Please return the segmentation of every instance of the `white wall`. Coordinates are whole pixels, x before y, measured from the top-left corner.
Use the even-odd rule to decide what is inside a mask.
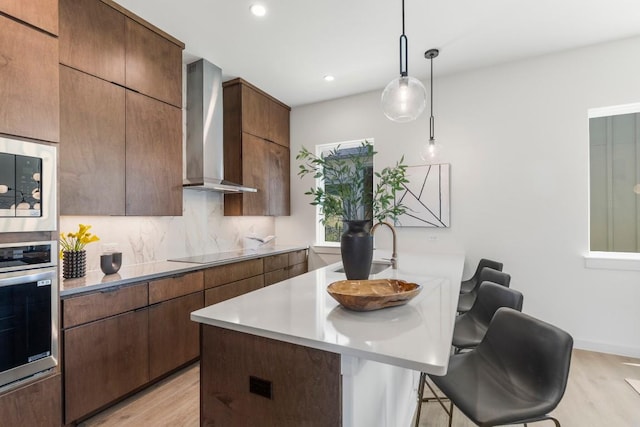
[[[572,334],[579,348],[640,356],[640,272],[585,269],[583,255],[588,251],[588,108],[640,102],[640,38],[634,38],[435,79],[434,103],[437,141],[445,144],[444,160],[451,164],[451,229],[398,229],[400,261],[403,253],[433,250],[462,249],[466,253],[465,276],[470,275],[480,257],[502,260],[512,277],[512,286],[525,294],[524,311],[564,328]],[[304,193],[314,182],[297,178],[295,155],[302,145],[310,148],[317,144],[373,136],[377,147],[376,168],[391,164],[404,154],[409,164],[419,164],[419,145],[428,139],[428,114],[410,124],[397,124],[385,119],[379,108],[380,91],[294,108],[291,118],[292,177],[291,182],[292,215],[275,220],[279,243],[314,243],[314,210]],[[377,246],[389,246],[386,236],[379,236]],[[446,61],[447,55],[444,48],[435,64]]]

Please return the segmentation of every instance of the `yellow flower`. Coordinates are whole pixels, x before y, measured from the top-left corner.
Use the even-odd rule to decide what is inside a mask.
[[[60,233],[60,241],[61,251],[82,251],[86,245],[99,240],[98,236],[87,231],[91,228],[91,225],[79,224],[77,233],[70,232],[68,233]]]

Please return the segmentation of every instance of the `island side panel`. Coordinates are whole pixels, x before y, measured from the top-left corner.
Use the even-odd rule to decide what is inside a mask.
[[[227,427],[256,425],[269,426],[342,426],[342,401],[340,355],[333,353],[207,325],[201,325],[201,426],[223,426]],[[250,376],[271,383],[271,398],[250,392]],[[254,387],[261,388],[268,394],[268,387],[254,381]]]

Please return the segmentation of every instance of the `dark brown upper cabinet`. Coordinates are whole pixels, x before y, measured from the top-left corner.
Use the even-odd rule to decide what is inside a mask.
[[[54,35],[58,35],[58,0],[40,0],[36,1],[16,0],[0,0],[0,11],[29,24],[41,29]]]
[[[290,188],[289,107],[242,79],[236,79],[223,84],[224,122],[224,162],[225,178],[230,181],[256,188],[258,193],[225,194],[224,214],[228,216],[281,216],[290,214]]]
[[[60,214],[65,215],[125,215],[125,89],[121,87],[60,64],[60,106],[61,124],[60,165]]]
[[[64,73],[61,82],[65,86],[59,108],[63,116],[61,148],[61,213],[65,215],[143,215],[166,216],[182,215],[182,50],[185,45],[111,0],[60,0],[60,66]]]
[[[104,3],[97,1],[84,0],[80,3],[76,0],[60,0],[60,63],[72,67],[108,81],[121,85],[125,85],[125,16]]]
[[[58,62],[58,40],[54,37],[4,16],[0,15],[0,133],[14,135],[41,140],[55,142],[59,142],[59,85]]]
[[[181,109],[146,96],[127,90],[126,101],[126,215],[181,216],[182,212],[182,115]]]
[[[182,48],[149,29],[130,19],[126,19],[126,87],[180,108],[182,107]]]

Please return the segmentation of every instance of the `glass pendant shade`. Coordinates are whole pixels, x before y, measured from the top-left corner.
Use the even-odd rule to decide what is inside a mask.
[[[420,151],[420,155],[423,161],[427,164],[435,164],[442,163],[442,144],[436,144],[435,139],[430,139],[422,145]]]
[[[383,91],[381,99],[381,103],[383,111],[386,117],[393,121],[400,122],[408,122],[416,119],[425,110],[427,96],[425,87],[418,79],[408,76],[400,76],[388,84]]]

